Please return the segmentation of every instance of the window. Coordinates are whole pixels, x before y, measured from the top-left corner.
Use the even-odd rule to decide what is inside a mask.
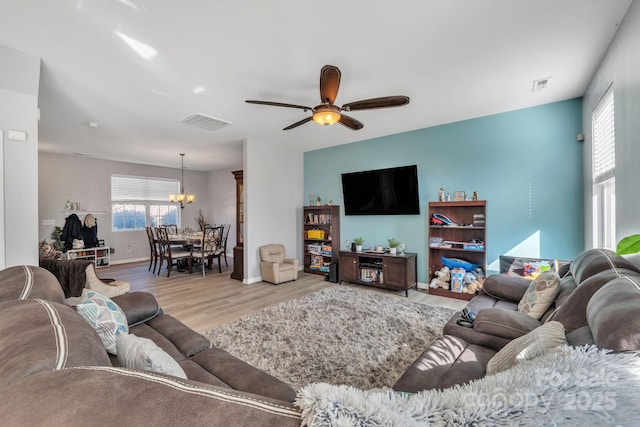
[[[169,224],[180,224],[180,218],[177,205],[171,204],[168,199],[168,195],[179,192],[179,181],[166,179],[112,175],[111,180],[112,222],[112,231],[118,231],[137,230],[144,229],[147,225],[154,226]]]
[[[616,245],[615,213],[615,131],[614,108],[614,96],[612,87],[610,87],[592,113],[593,147],[592,151],[593,177],[593,192],[592,196],[593,216],[593,246],[598,247],[615,249]]]

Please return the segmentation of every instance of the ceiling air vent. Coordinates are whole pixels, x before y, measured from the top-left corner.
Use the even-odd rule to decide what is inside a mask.
[[[183,123],[211,131],[214,131],[219,129],[232,123],[231,122],[210,116],[200,113],[195,113],[188,116],[181,121]]]
[[[538,92],[543,90],[547,88],[548,85],[551,78],[552,77],[548,77],[546,78],[535,80],[533,82],[532,91],[534,92]]]

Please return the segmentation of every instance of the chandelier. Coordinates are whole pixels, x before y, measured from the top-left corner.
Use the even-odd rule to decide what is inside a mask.
[[[181,160],[181,173],[180,190],[180,194],[169,194],[169,199],[171,203],[179,203],[182,210],[185,205],[192,203],[195,199],[195,194],[185,194],[184,185],[184,158],[185,154],[180,152]]]

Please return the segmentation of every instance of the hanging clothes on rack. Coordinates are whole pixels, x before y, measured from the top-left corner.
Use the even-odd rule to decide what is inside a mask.
[[[65,252],[68,250],[73,248],[73,244],[74,240],[83,240],[83,227],[82,223],[79,218],[76,214],[71,214],[66,218],[64,227],[61,234],[60,238],[64,243],[64,247],[63,251]]]
[[[90,213],[85,216],[84,223],[82,229],[84,244],[84,248],[92,248],[98,246],[97,228],[97,221],[93,215]]]

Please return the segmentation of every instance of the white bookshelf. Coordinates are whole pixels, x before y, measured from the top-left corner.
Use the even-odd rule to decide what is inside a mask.
[[[106,246],[101,247],[78,249],[70,249],[64,254],[65,258],[70,260],[77,259],[81,259],[90,260],[94,262],[95,268],[104,268],[110,266],[110,248]]]

